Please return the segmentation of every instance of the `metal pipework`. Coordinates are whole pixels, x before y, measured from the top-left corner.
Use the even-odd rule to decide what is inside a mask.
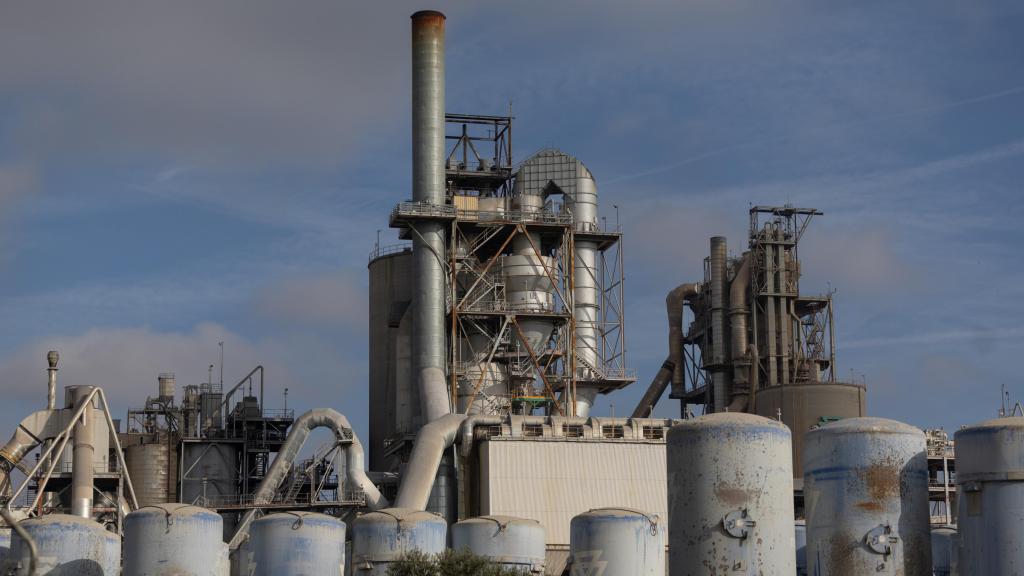
[[[442,206],[445,202],[445,70],[445,15],[435,11],[420,11],[412,15],[412,73],[413,201]],[[413,367],[420,391],[424,421],[429,422],[451,411],[445,374],[445,289],[446,281],[442,260],[445,250],[445,235],[443,223],[424,220],[413,229],[413,256],[417,273],[414,310]]]
[[[31,536],[20,523],[7,509],[0,508],[0,515],[7,524],[22,540],[29,547],[29,564],[27,576],[35,576],[38,563],[38,549],[33,538]]]
[[[703,283],[685,283],[678,286],[669,292],[666,298],[666,306],[669,328],[669,358],[674,364],[672,379],[673,387],[681,389],[684,385],[683,330],[682,332],[683,312],[686,301],[691,299],[700,294],[703,288]]]
[[[337,442],[348,444],[345,448],[347,480],[362,489],[366,497],[366,507],[374,511],[388,506],[387,501],[367,476],[364,467],[364,455],[362,446],[345,416],[331,409],[315,409],[307,412],[295,420],[284,443],[279,451],[270,468],[254,494],[254,502],[258,504],[271,502],[276,492],[286,477],[301,449],[313,429],[324,427],[330,429],[334,434]],[[244,514],[229,544],[230,549],[236,549],[247,536],[249,527],[258,509],[250,509]]]
[[[445,450],[452,446],[463,423],[467,417],[461,414],[448,414],[427,424],[420,429],[395,502],[395,507],[425,510],[428,503],[437,472],[442,460]]]
[[[632,418],[645,418],[649,417],[658,401],[664,392],[671,380],[675,366],[674,362],[670,359],[666,359],[663,363],[649,387],[640,401],[632,413]]]
[[[716,236],[710,239],[710,253],[711,316],[712,346],[709,363],[711,368],[714,412],[721,412],[726,409],[728,393],[728,375],[724,365],[726,361],[725,332],[724,312],[726,287],[727,283],[726,272],[727,246],[726,237]]]
[[[71,500],[71,514],[84,518],[91,518],[93,502],[95,455],[94,436],[96,427],[91,407],[94,386],[78,386],[73,389],[73,400],[75,408],[89,404],[76,421],[73,432],[73,454]]]
[[[750,393],[748,376],[750,363],[748,348],[747,320],[749,312],[746,304],[750,282],[750,256],[749,252],[744,255],[730,286],[730,299],[729,312],[732,342],[730,355],[733,368],[733,376],[729,394],[730,402],[727,408],[728,412],[742,412],[746,410]]]
[[[29,452],[42,443],[43,447],[33,468],[26,474],[27,479],[35,477],[44,464],[49,464],[39,484],[43,488],[60,459],[58,455],[62,454],[72,436],[72,432],[79,420],[91,405],[93,398],[99,397],[104,418],[109,430],[115,430],[109,407],[102,389],[97,387],[87,387],[90,389],[85,402],[81,402],[77,406],[60,410],[41,410],[25,419],[4,448],[0,450],[0,457],[15,466]],[[120,441],[117,434],[111,434],[119,466],[126,488],[131,510],[139,507]],[[26,481],[22,483],[5,504],[5,509],[10,510],[12,504],[30,484]],[[35,499],[29,508],[35,508],[41,500],[45,492],[40,488]],[[65,420],[67,413],[72,416]],[[40,438],[48,440],[44,444]]]
[[[49,351],[47,355],[48,367],[48,384],[47,407],[50,411],[56,408],[56,389],[59,355],[57,351]]]

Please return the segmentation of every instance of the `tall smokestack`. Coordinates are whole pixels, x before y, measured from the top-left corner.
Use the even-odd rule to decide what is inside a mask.
[[[438,11],[420,11],[412,15],[412,69],[413,201],[436,205],[445,204],[445,77],[444,70],[445,16]],[[413,229],[413,254],[417,276],[415,291],[413,364],[420,391],[424,424],[451,412],[445,374],[445,276],[441,259],[446,254],[444,225],[441,221],[420,220]]]

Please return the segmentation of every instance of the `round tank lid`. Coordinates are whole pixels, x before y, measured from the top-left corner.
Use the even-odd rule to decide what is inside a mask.
[[[297,521],[306,522],[323,525],[324,524],[344,526],[344,522],[335,517],[321,513],[306,511],[288,511],[284,512],[277,512],[261,517],[253,523],[267,523],[285,521],[293,523]]]
[[[680,421],[674,425],[672,429],[692,429],[714,427],[768,428],[774,431],[789,430],[785,424],[776,420],[748,413],[734,412],[714,413]]]
[[[576,518],[585,517],[585,518],[596,517],[631,518],[641,516],[653,522],[659,522],[659,517],[657,514],[645,512],[641,510],[622,507],[606,507],[593,509],[577,515]]]
[[[968,433],[972,431],[986,429],[1001,429],[1024,428],[1024,417],[1017,416],[1013,417],[1006,417],[990,419],[968,426],[956,432],[955,435],[959,435],[964,433]]]
[[[179,516],[214,516],[220,519],[220,515],[209,509],[185,503],[158,503],[141,506],[128,515],[151,515],[155,514]]]
[[[485,515],[462,520],[456,523],[456,525],[481,524],[485,523],[490,524],[496,523],[500,525],[519,524],[523,524],[533,526],[540,526],[539,521],[532,519],[511,516],[499,515]]]
[[[364,514],[356,518],[354,522],[377,522],[396,521],[401,522],[438,521],[445,522],[443,517],[434,513],[410,508],[385,508]]]
[[[865,433],[888,434],[904,434],[924,437],[924,432],[920,429],[905,423],[889,419],[874,417],[855,417],[843,419],[823,425],[810,432],[816,434],[858,434]]]
[[[93,520],[66,514],[50,514],[39,517],[28,518],[19,523],[28,526],[59,524],[74,524],[89,527],[108,532],[104,526]]]

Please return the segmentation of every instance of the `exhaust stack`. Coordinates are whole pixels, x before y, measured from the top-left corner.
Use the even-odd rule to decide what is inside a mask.
[[[432,205],[445,205],[445,62],[445,15],[436,11],[420,11],[412,15],[412,66],[413,202]],[[414,261],[417,278],[414,309],[413,366],[421,396],[424,425],[450,412],[445,372],[445,276],[441,259],[445,253],[445,231],[442,222],[423,220],[412,229]]]

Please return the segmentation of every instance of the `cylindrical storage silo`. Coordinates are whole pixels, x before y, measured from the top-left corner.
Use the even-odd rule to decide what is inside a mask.
[[[956,475],[958,502],[958,563],[960,574],[1024,574],[1024,495],[1024,417],[1010,417],[990,420],[957,431],[955,435]]]
[[[789,429],[780,422],[749,414],[722,412],[685,421],[672,427],[667,435],[668,498],[670,573],[674,576],[714,574],[795,574],[793,479]]]
[[[634,510],[617,508],[601,508],[577,515],[570,522],[570,575],[583,576],[600,573],[604,576],[665,576],[665,526],[657,515]]]
[[[415,550],[428,555],[440,554],[446,548],[447,524],[443,517],[428,512],[403,508],[389,508],[367,513],[357,518],[352,522],[353,550],[352,569],[354,574],[369,576],[385,576],[391,563],[404,557],[407,553]]]
[[[808,576],[806,550],[807,537],[806,528],[806,524],[802,519],[795,522],[795,537],[796,559],[796,572],[797,576]]]
[[[38,555],[36,576],[115,576],[120,574],[121,538],[116,534],[108,531],[100,524],[92,520],[70,515],[54,514],[25,520],[20,523],[35,543]],[[29,574],[30,558],[29,546],[14,532],[11,539],[11,548],[8,564],[19,567],[10,573],[22,576]]]
[[[322,574],[341,574],[344,565],[346,525],[341,521],[328,515],[309,512],[286,512],[265,516],[252,524],[250,542],[255,570],[250,572],[255,576],[316,576]]]
[[[521,571],[525,574],[542,574],[545,566],[546,546],[545,530],[538,521],[505,516],[482,516],[461,521],[451,526],[452,548],[456,550],[467,549],[477,556],[481,556],[504,567]]]
[[[955,555],[957,535],[957,529],[949,526],[941,526],[932,529],[931,534],[932,557],[933,571],[933,576],[953,576],[956,556]]]
[[[176,576],[183,573],[192,576],[222,576],[226,567],[225,548],[223,541],[223,524],[221,516],[208,509],[180,503],[145,506],[127,515],[124,522],[125,541],[124,576]]]
[[[805,437],[804,468],[804,494],[809,572],[816,575],[862,574],[902,576],[931,576],[931,544],[929,531],[928,478],[925,435],[920,429],[892,420],[862,417],[841,420],[810,431]]]
[[[125,460],[139,506],[169,503],[176,497],[174,486],[176,481],[171,472],[172,463],[176,462],[177,450],[171,447],[166,434],[160,434],[145,438],[146,442],[125,445]]]

